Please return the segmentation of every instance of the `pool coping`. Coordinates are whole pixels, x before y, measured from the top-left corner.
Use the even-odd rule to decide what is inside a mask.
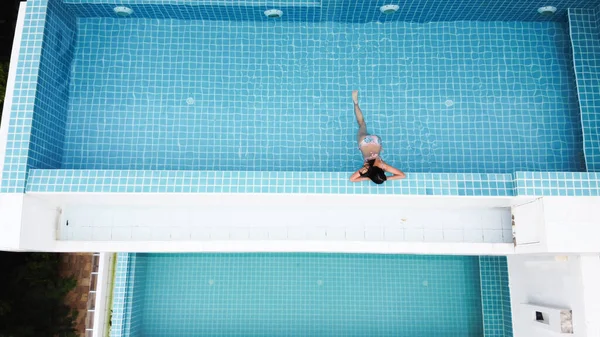
[[[382,185],[376,185],[369,182],[353,183],[348,180],[349,172],[277,172],[255,171],[178,171],[124,170],[48,170],[32,169],[29,174],[26,187],[26,193],[203,193],[259,194],[264,193],[287,194],[330,194],[343,195],[352,194],[426,196],[463,196],[486,197],[537,196],[600,196],[600,173],[588,172],[517,172],[512,174],[458,173],[407,173],[407,179],[387,182]]]
[[[4,168],[7,149],[10,124],[14,121],[12,109],[19,57],[20,56],[21,44],[25,20],[25,14],[27,6],[27,1],[21,1],[19,6],[11,55],[5,95],[0,126],[0,184],[3,180]]]
[[[110,325],[111,313],[113,302],[114,284],[115,284],[114,280],[116,272],[116,254],[112,253],[99,253],[99,258],[97,286],[95,295],[96,301],[93,316],[93,321],[94,323],[91,335],[93,337],[108,337],[110,334]]]

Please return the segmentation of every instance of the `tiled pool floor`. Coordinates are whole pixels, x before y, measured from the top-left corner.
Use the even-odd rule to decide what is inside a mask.
[[[364,336],[479,337],[483,334],[479,257],[340,254],[296,254],[137,254],[132,309],[131,327],[139,336],[316,336]]]
[[[581,132],[567,26],[562,23],[484,22],[442,22],[422,24],[394,22],[360,24],[281,22],[186,21],[159,19],[80,18],[71,77],[69,111],[62,168],[87,169],[249,170],[266,171],[352,171],[361,160],[355,144],[356,127],[349,93],[354,89],[361,90],[361,103],[370,131],[382,136],[386,161],[408,172],[451,172],[578,171],[583,170]]]

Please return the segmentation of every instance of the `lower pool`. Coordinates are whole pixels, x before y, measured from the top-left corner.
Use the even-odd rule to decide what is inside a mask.
[[[496,304],[509,301],[505,259],[453,256],[381,255],[353,254],[263,253],[259,254],[238,253],[234,254],[119,254],[111,336],[413,336],[427,337],[456,336],[483,336],[485,327],[503,327],[505,315]],[[510,319],[510,305],[508,311],[506,319]]]

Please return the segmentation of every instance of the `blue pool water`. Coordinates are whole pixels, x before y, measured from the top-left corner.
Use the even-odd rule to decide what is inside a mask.
[[[355,144],[356,126],[350,96],[351,89],[361,90],[361,104],[370,131],[383,137],[385,160],[409,172],[462,172],[503,173],[517,171],[584,171],[581,129],[567,24],[558,22],[435,22],[431,23],[381,22],[355,23],[270,21],[266,22],[200,21],[157,19],[79,18],[71,73],[68,114],[61,167],[76,169],[121,169],[325,171],[352,171],[361,160]]]
[[[136,254],[136,264],[130,277],[135,286],[128,296],[131,312],[127,319],[131,336],[160,337],[179,336],[365,336],[476,337],[483,336],[482,304],[479,257],[340,254],[295,254]],[[113,336],[116,336],[118,320],[113,312]],[[500,292],[500,288],[490,287],[487,291]],[[497,301],[495,297],[486,296],[486,301]],[[117,271],[117,283],[123,275]],[[503,323],[490,316],[497,325]]]

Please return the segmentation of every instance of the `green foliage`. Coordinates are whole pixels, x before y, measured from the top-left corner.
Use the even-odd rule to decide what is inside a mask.
[[[47,253],[18,253],[0,252],[0,269],[3,273],[0,277],[0,337],[28,337],[32,336],[63,337],[77,337],[74,327],[74,323],[77,313],[64,304],[65,297],[76,285],[76,280],[72,278],[61,278],[59,274],[59,255]]]

